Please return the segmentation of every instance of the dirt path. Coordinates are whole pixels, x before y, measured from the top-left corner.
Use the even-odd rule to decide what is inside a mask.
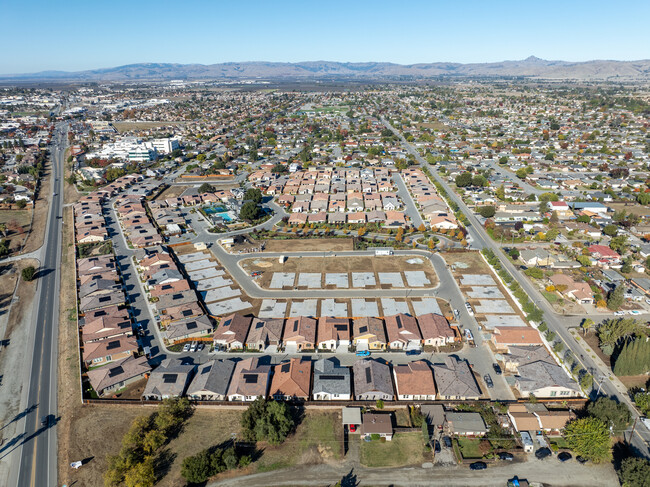
[[[341,481],[341,485],[353,486],[399,486],[410,487],[439,485],[465,487],[469,485],[479,485],[483,487],[503,487],[509,479],[516,475],[531,482],[543,482],[545,486],[561,487],[578,486],[609,487],[619,484],[612,465],[579,465],[575,460],[563,464],[553,459],[544,461],[532,461],[522,464],[491,467],[484,471],[471,471],[466,467],[423,468],[415,467],[379,469],[369,469],[363,467],[352,469],[346,465],[334,466],[323,464],[275,471],[219,481],[207,484],[211,487],[222,486],[239,487],[296,486],[309,486],[320,487]]]
[[[40,248],[43,244],[46,226],[49,210],[49,206],[51,191],[51,184],[52,162],[49,157],[43,170],[43,176],[40,183],[39,195],[35,203],[33,219],[31,229],[21,253],[30,253]]]

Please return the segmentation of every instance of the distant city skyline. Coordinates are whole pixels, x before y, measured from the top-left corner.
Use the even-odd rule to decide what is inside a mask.
[[[490,2],[474,1],[451,2],[419,1],[398,4],[381,0],[373,2],[344,2],[336,0],[323,4],[290,1],[272,2],[207,2],[188,0],[182,3],[150,0],[97,2],[35,0],[31,2],[7,2],[1,9],[5,21],[0,36],[3,52],[0,56],[0,74],[28,73],[51,70],[77,71],[148,62],[156,63],[207,64],[250,61],[295,62],[320,60],[346,62],[389,62],[403,64],[442,62],[477,63],[524,59],[532,55],[549,60],[584,61],[599,59],[620,60],[650,59],[650,34],[645,24],[650,12],[650,2],[550,1],[543,5],[511,1]]]

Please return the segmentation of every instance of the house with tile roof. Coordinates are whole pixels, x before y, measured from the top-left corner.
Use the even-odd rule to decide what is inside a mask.
[[[436,400],[436,391],[432,369],[424,360],[419,360],[403,364],[393,365],[393,372],[395,383],[396,396],[398,400]]]
[[[297,399],[308,400],[310,393],[312,363],[310,358],[302,358],[293,358],[274,366],[274,370],[269,395],[277,400],[293,400]]]

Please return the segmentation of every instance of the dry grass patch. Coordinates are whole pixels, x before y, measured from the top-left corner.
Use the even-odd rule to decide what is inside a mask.
[[[155,199],[158,200],[164,200],[168,198],[175,198],[180,196],[189,188],[194,186],[191,185],[171,185],[158,195]]]
[[[299,239],[277,240],[271,239],[266,242],[265,252],[280,252],[289,251],[293,252],[310,251],[350,251],[354,250],[353,245],[353,239],[341,238],[316,238],[312,239]]]

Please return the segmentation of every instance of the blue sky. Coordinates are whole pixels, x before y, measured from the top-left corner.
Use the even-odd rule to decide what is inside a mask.
[[[426,1],[272,1],[221,0],[203,1],[132,0],[96,1],[37,0],[12,2],[4,0],[0,5],[4,22],[0,34],[0,74],[58,70],[72,71],[115,66],[140,62],[213,63],[233,61],[277,61],[292,62],[312,60],[348,61],[384,61],[404,64],[441,61],[458,62],[488,62],[526,58],[533,55],[546,59],[577,61],[596,59],[636,60],[650,58],[650,30],[646,26],[650,13],[650,1],[590,1],[574,0],[535,2],[529,0],[507,1],[432,0]]]

